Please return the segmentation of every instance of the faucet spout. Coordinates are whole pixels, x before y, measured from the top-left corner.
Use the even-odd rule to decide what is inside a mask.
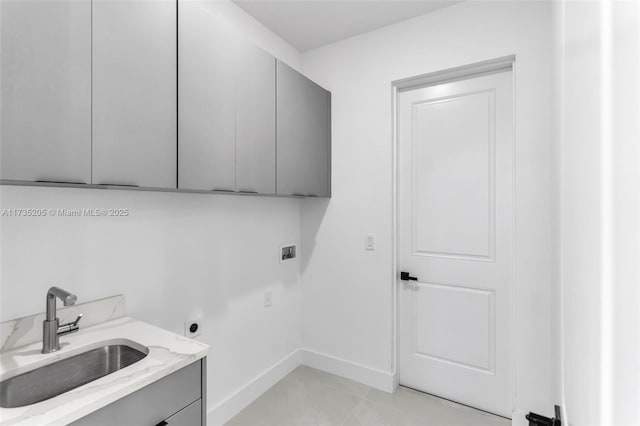
[[[66,291],[60,288],[54,286],[49,289],[47,293],[46,308],[46,320],[51,321],[55,320],[56,316],[56,298],[62,299],[64,306],[74,305],[77,300],[77,296]]]

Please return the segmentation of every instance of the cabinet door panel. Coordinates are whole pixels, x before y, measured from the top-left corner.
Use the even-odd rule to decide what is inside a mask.
[[[96,0],[93,4],[93,184],[129,184],[141,186],[176,188],[177,149],[176,71],[176,0]]]
[[[179,187],[187,189],[212,190],[235,190],[235,117],[234,68],[233,64],[236,41],[232,34],[212,22],[203,2],[179,1],[179,105],[178,109],[179,119],[179,167]]]
[[[275,126],[276,113],[275,84],[275,58],[248,42],[239,42],[236,51],[236,105],[236,190],[241,191],[253,191],[264,194],[275,194],[276,155]]]
[[[198,400],[165,420],[167,426],[199,426],[203,424],[202,417],[202,400]]]
[[[277,193],[284,195],[298,194],[320,196],[330,196],[330,93],[291,68],[278,61],[277,66]]]
[[[0,4],[0,84],[2,88],[0,111],[0,178],[35,181],[40,180],[91,183],[91,0],[61,0],[41,1],[3,0]]]
[[[167,376],[72,423],[75,426],[155,425],[173,415],[201,398],[201,382],[203,378],[201,364],[204,360],[195,362]],[[191,426],[191,424],[185,424],[181,426]]]

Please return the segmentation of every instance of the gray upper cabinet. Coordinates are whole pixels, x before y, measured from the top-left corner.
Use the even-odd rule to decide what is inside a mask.
[[[206,10],[206,2],[179,2],[179,21],[178,25],[179,55],[179,144],[179,187],[185,189],[251,192],[271,194],[275,192],[275,58],[221,26],[213,24]]]
[[[59,0],[55,1],[0,1],[0,84],[2,88],[0,111],[0,175],[1,179],[85,183],[91,183],[91,2],[87,0]]]
[[[327,197],[331,195],[330,153],[331,139],[331,129],[330,114],[331,94],[301,74],[279,61],[277,61],[277,193],[281,195],[301,195]]]
[[[41,181],[208,191],[223,191],[281,195],[330,196],[330,93],[211,18],[208,2],[168,0],[3,0],[0,4],[0,79],[2,89],[0,117],[0,177],[5,181]]]
[[[179,90],[178,105],[179,127],[178,143],[179,149],[178,182],[179,188],[185,189],[234,191],[236,187],[235,181],[236,165],[235,130],[235,105],[234,51],[237,41],[231,34],[220,26],[212,23],[203,2],[180,1],[178,18],[179,62]]]
[[[274,194],[276,190],[276,94],[275,86],[276,76],[276,63],[275,58],[248,42],[238,42],[235,50],[236,86],[236,190],[241,191],[257,192],[263,194]]]
[[[93,184],[134,185],[148,187],[175,188],[177,171],[177,113],[176,4],[176,0],[137,1],[133,0],[102,0],[93,2],[93,95],[92,110],[93,130]]]

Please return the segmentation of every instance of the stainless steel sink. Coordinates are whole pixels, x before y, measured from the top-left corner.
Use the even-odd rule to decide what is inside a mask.
[[[105,345],[10,378],[0,382],[0,408],[11,408],[25,406],[46,400],[122,369],[143,359],[148,354],[125,344],[111,344]]]

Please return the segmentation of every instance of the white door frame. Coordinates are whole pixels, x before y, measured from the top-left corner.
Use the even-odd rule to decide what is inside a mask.
[[[512,325],[511,330],[512,358],[511,362],[512,374],[512,412],[515,412],[516,400],[515,386],[516,382],[516,352],[516,321],[515,308],[516,294],[518,287],[516,280],[516,260],[517,252],[515,243],[516,187],[516,155],[517,142],[515,129],[517,118],[515,114],[516,110],[516,87],[515,83],[516,69],[516,55],[507,56],[471,64],[451,68],[404,79],[393,81],[391,85],[392,93],[392,242],[393,246],[392,255],[392,274],[391,278],[392,286],[392,333],[393,387],[395,391],[399,384],[398,345],[398,317],[399,313],[398,304],[398,249],[397,245],[398,223],[398,137],[397,96],[400,91],[423,86],[428,86],[495,73],[501,71],[512,70],[514,99],[513,106],[513,139],[514,143],[512,169],[513,179],[513,198],[512,198],[514,226],[512,234],[512,244],[513,252],[511,270],[511,280],[513,284],[511,295],[511,317]]]

